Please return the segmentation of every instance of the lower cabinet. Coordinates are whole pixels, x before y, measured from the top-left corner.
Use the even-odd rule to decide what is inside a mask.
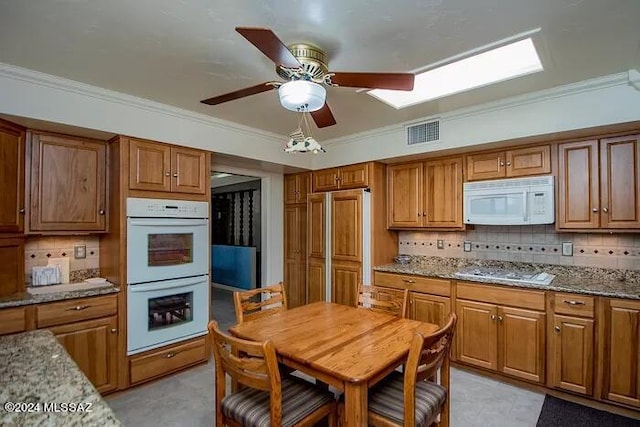
[[[75,362],[100,393],[114,391],[117,387],[117,316],[110,317],[63,325],[50,328],[51,331],[65,348]]]
[[[8,308],[0,310],[0,335],[3,335],[23,332],[27,329],[26,320],[26,307],[18,307],[16,308]]]
[[[409,318],[423,322],[436,324],[441,327],[445,324],[447,317],[451,310],[450,298],[416,292],[409,292]]]
[[[548,359],[549,373],[549,386],[585,395],[593,395],[593,374],[594,334],[595,320],[554,314],[551,322],[553,329],[549,337]]]
[[[331,266],[332,300],[336,303],[346,305],[356,306],[357,298],[357,293],[358,287],[362,280],[362,264],[359,262],[343,261],[334,261]]]

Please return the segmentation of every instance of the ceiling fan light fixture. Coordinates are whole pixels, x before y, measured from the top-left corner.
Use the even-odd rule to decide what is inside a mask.
[[[278,90],[281,104],[285,109],[296,112],[301,111],[306,111],[311,112],[319,110],[324,106],[326,97],[326,90],[321,84],[306,80],[294,80],[285,83],[280,86]]]

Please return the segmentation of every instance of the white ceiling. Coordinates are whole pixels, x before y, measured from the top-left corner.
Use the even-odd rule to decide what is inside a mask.
[[[640,1],[636,0],[426,0],[315,0],[27,0],[0,0],[0,61],[105,88],[130,94],[285,135],[297,126],[297,116],[279,106],[276,92],[272,91],[217,106],[200,105],[201,99],[277,79],[273,64],[233,29],[237,26],[270,27],[284,43],[310,42],[326,50],[330,58],[329,69],[336,71],[407,72],[535,28],[542,28],[534,39],[545,68],[543,72],[400,110],[395,110],[363,92],[348,88],[329,88],[327,99],[339,124],[315,132],[318,139],[323,140],[429,116],[510,96],[640,67]]]

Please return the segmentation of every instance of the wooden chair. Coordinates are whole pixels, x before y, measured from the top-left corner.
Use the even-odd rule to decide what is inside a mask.
[[[433,425],[449,427],[449,387],[450,377],[449,356],[457,319],[455,313],[450,313],[446,323],[441,329],[426,337],[416,333],[413,338],[405,367],[404,373],[394,372],[369,390],[369,406],[368,423],[374,426],[429,426]],[[438,370],[440,374],[440,382],[436,383]],[[438,414],[440,419],[436,421]]]
[[[404,290],[374,286],[360,284],[358,289],[357,306],[360,308],[366,308],[375,311],[383,312],[406,318],[408,306],[408,290]]]
[[[302,426],[313,425],[328,416],[330,427],[335,425],[336,406],[333,394],[295,377],[281,377],[278,368],[275,349],[271,341],[257,342],[235,338],[220,331],[216,322],[212,320],[208,326],[209,334],[212,344],[215,362],[215,384],[216,426]],[[244,386],[242,390],[228,394],[226,384],[226,374]],[[237,354],[233,352],[232,348],[238,350]]]
[[[281,282],[274,285],[247,291],[237,291],[233,293],[236,318],[238,324],[273,314],[287,309],[287,302],[284,284]]]

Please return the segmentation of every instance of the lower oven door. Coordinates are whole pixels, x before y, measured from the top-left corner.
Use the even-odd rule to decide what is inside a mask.
[[[127,354],[130,355],[205,334],[209,317],[209,275],[197,277],[169,280],[143,284],[129,285],[127,289],[127,323],[128,327],[127,342]]]

